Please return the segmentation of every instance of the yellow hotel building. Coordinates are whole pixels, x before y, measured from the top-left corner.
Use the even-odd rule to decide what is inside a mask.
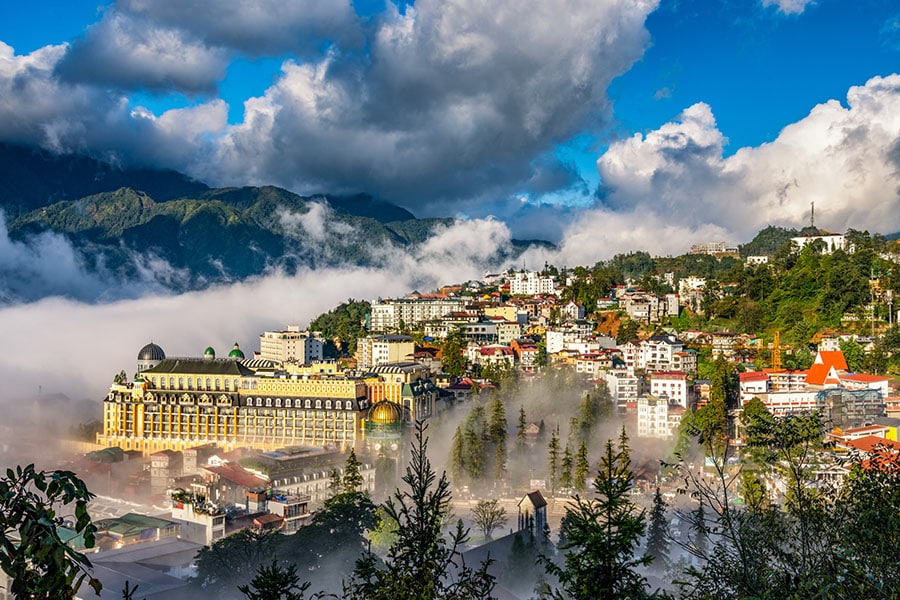
[[[227,451],[240,447],[252,447],[268,451],[289,446],[334,446],[343,449],[357,445],[362,435],[362,423],[370,406],[365,382],[358,379],[297,375],[259,376],[242,362],[243,355],[236,346],[227,359],[216,359],[210,347],[205,358],[166,358],[161,348],[151,342],[138,355],[139,376],[131,383],[114,384],[104,401],[103,430],[96,441],[105,446],[140,451],[147,455],[162,450],[180,451],[212,442]]]

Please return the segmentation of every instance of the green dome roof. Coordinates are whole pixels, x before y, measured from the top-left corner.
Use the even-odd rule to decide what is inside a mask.
[[[204,356],[213,358],[215,357],[215,353],[214,349],[210,346],[209,346],[205,349],[204,354]]]
[[[235,342],[233,348],[228,355],[229,358],[235,358],[243,360],[245,357],[244,353],[241,351],[237,342]]]

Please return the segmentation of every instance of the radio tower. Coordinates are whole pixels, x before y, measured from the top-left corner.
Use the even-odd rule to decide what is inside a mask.
[[[815,229],[814,220],[814,201],[811,201],[810,225],[810,228]]]

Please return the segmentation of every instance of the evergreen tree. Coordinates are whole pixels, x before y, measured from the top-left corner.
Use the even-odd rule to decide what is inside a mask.
[[[551,492],[555,490],[558,483],[559,471],[559,462],[560,458],[559,453],[559,448],[558,427],[553,431],[548,447],[548,458],[549,480],[549,485]]]
[[[573,486],[576,492],[580,494],[585,492],[586,486],[586,481],[589,474],[590,466],[586,442],[582,441],[575,459],[575,465],[573,473]]]
[[[351,448],[347,458],[342,483],[343,491],[347,493],[359,491],[365,481],[360,471],[362,465],[355,455],[355,449]]]
[[[633,504],[628,495],[634,482],[629,453],[624,429],[617,449],[609,439],[600,462],[598,474],[593,481],[594,499],[585,499],[576,495],[573,506],[569,507],[560,532],[566,542],[560,547],[565,553],[563,566],[544,560],[547,570],[557,577],[566,596],[576,600],[594,600],[600,598],[647,598],[646,581],[636,570],[650,562],[649,557],[634,558],[635,549],[646,528],[645,512]],[[564,597],[558,591],[556,597]]]
[[[264,565],[260,566],[250,585],[242,585],[237,588],[250,600],[304,600],[305,592],[310,586],[309,582],[300,583],[296,565],[292,565],[285,567],[279,565],[273,559],[269,566]]]
[[[443,534],[443,527],[450,514],[451,504],[450,485],[445,473],[438,479],[427,456],[426,424],[418,421],[412,449],[412,456],[403,479],[408,489],[397,491],[384,505],[385,512],[398,523],[398,540],[390,547],[382,567],[373,553],[368,552],[358,562],[350,580],[345,586],[344,595],[347,600],[472,600],[489,598],[495,584],[494,578],[487,572],[488,563],[482,563],[478,569],[469,568],[462,562],[459,549],[469,538],[460,521],[448,540]]]
[[[336,468],[332,468],[330,472],[329,489],[332,496],[340,494],[342,490],[342,479],[339,470]]]
[[[703,501],[701,501],[691,517],[691,532],[692,538],[691,542],[696,552],[697,556],[705,557],[708,550],[708,545],[709,527],[707,523]]]
[[[463,353],[464,345],[464,337],[460,329],[449,333],[441,349],[441,362],[444,372],[457,377],[461,376],[465,372],[466,366],[466,358]]]
[[[488,436],[494,450],[494,474],[497,480],[503,480],[506,471],[507,457],[506,448],[507,422],[504,404],[500,394],[495,394],[491,401],[488,428]]]
[[[668,563],[669,541],[669,536],[666,511],[667,506],[661,495],[660,488],[657,486],[649,518],[646,556],[651,557],[656,565],[660,566],[664,566]]]
[[[516,448],[521,452],[526,447],[526,435],[525,431],[527,424],[524,403],[520,408],[517,426],[516,443]]]
[[[452,440],[450,452],[450,477],[459,484],[466,470],[466,466],[465,462],[466,458],[465,449],[465,435],[462,424],[457,426]]]
[[[563,488],[572,488],[572,482],[573,458],[568,444],[566,444],[562,455],[560,475],[560,486]]]

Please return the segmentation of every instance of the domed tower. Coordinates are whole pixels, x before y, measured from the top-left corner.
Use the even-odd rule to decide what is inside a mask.
[[[204,354],[204,358],[210,360],[214,359],[216,358],[216,354],[214,349],[210,346],[209,346],[205,349]]]
[[[368,448],[377,454],[384,454],[388,455],[395,454],[400,450],[401,446],[403,415],[403,410],[401,406],[389,400],[383,400],[371,406],[363,423],[365,441]]]
[[[229,352],[228,357],[237,360],[244,360],[246,355],[241,351],[237,342],[235,342],[232,350]]]
[[[166,358],[165,354],[162,348],[151,341],[140,350],[137,359],[137,372],[139,373],[149,368],[153,367]]]

